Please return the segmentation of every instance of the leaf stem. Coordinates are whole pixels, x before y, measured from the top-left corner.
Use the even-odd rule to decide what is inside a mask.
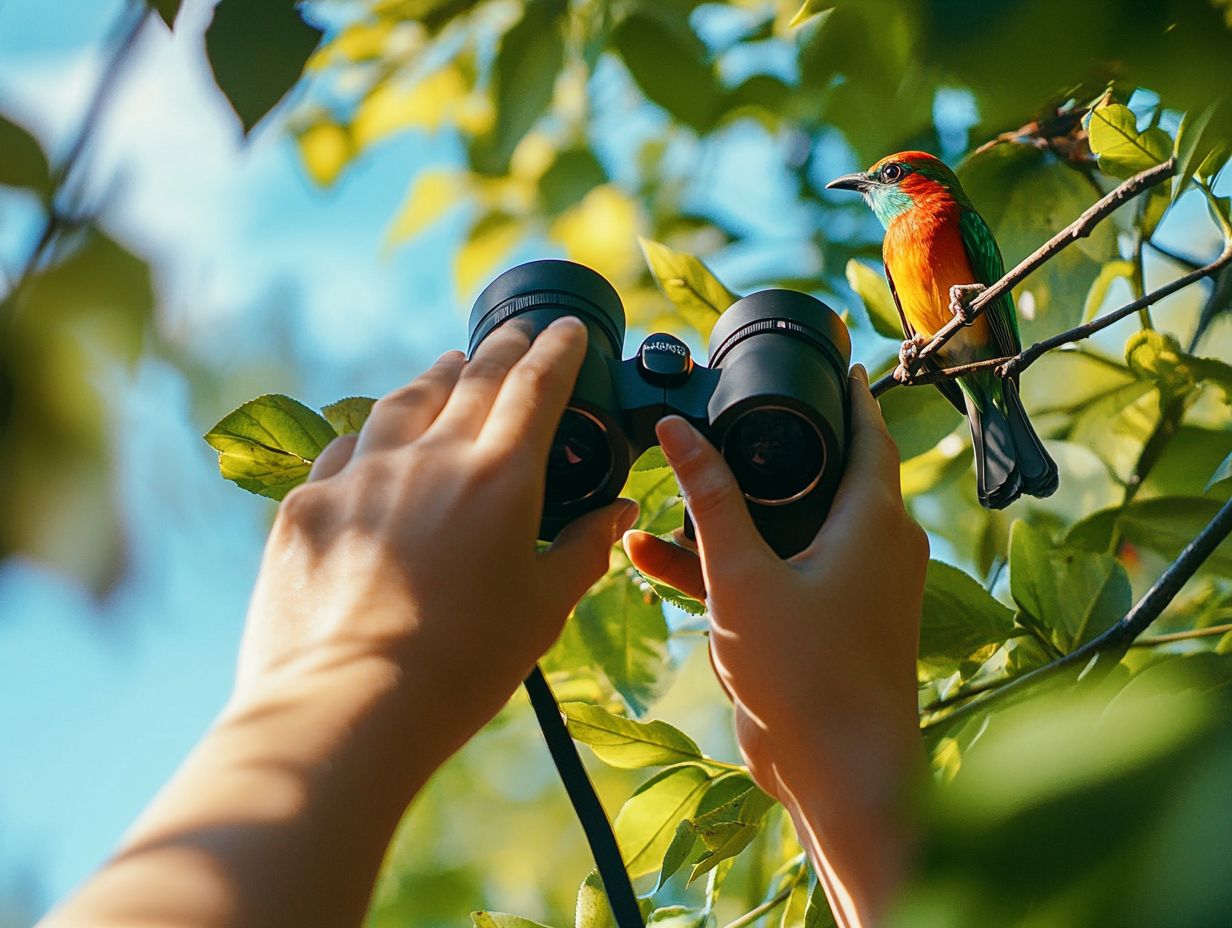
[[[761,904],[726,925],[725,928],[743,928],[752,924],[782,903],[790,896],[798,881],[792,881],[773,896]]]
[[[1189,640],[1225,634],[1232,631],[1232,623],[1201,628],[1191,629],[1155,636],[1144,636],[1130,643],[1129,647],[1153,647],[1179,641]]]

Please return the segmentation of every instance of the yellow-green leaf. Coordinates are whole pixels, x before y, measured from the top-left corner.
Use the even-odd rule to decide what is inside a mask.
[[[1128,260],[1118,259],[1105,263],[1089,289],[1085,303],[1083,315],[1083,322],[1089,321],[1096,315],[1106,299],[1110,287],[1118,279],[1131,280],[1134,273],[1134,264]]]
[[[486,911],[479,910],[469,913],[475,928],[548,928],[542,924],[519,916],[506,913]]]
[[[406,201],[395,218],[387,234],[387,244],[392,247],[411,239],[436,222],[453,206],[462,201],[466,194],[466,174],[453,170],[433,170],[420,173],[416,177]]]
[[[566,717],[568,730],[575,739],[589,745],[600,759],[611,766],[630,769],[652,766],[664,766],[678,763],[704,761],[703,755],[694,741],[674,726],[662,721],[640,722],[614,715],[596,706],[578,702],[564,703],[560,708]]]
[[[348,129],[330,120],[322,120],[303,130],[298,137],[298,142],[305,167],[313,181],[321,187],[328,187],[333,184],[354,155],[354,150]]]
[[[0,185],[32,189],[44,195],[50,193],[51,187],[50,171],[46,157],[40,145],[29,132],[0,115],[0,181]]]
[[[222,419],[204,438],[219,453],[219,465],[222,476],[251,492],[279,500],[305,480],[317,456],[337,436],[329,422],[313,410],[284,395],[266,395],[246,403]]]
[[[620,849],[631,878],[635,879],[654,872],[658,867],[679,823],[693,815],[712,778],[710,773],[698,765],[686,764],[664,770],[646,783],[625,802],[615,820],[614,827]]]
[[[349,397],[323,407],[321,411],[328,422],[339,435],[358,433],[371,412],[375,400],[367,397]]]
[[[583,881],[579,889],[576,903],[574,928],[617,928],[603,882],[597,870],[592,870]]]
[[[863,301],[870,322],[877,333],[885,337],[901,340],[903,335],[901,319],[886,280],[882,272],[873,269],[852,258],[846,265],[846,278],[850,287]]]
[[[1104,105],[1092,111],[1089,126],[1090,149],[1098,156],[1101,169],[1115,176],[1126,177],[1161,163],[1170,157],[1173,147],[1172,140],[1164,130],[1156,127],[1139,132],[1137,128],[1137,117],[1127,106],[1118,103]]]
[[[703,338],[707,338],[720,315],[739,297],[722,284],[699,258],[683,252],[679,252],[662,243],[639,237],[639,241],[651,272],[664,293],[675,306],[687,323],[697,330]]]

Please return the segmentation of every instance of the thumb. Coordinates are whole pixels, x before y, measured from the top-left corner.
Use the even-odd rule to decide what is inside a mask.
[[[718,451],[695,429],[680,416],[669,416],[659,421],[656,431],[661,447],[681,486],[698,535],[699,546],[708,570],[723,569],[748,558],[750,553],[774,556],[754,526],[746,501],[730,469]]]
[[[569,610],[608,569],[611,547],[637,519],[639,508],[635,500],[619,499],[608,506],[588,513],[568,524],[559,534],[549,549],[542,555],[553,591],[564,601],[564,609]]]

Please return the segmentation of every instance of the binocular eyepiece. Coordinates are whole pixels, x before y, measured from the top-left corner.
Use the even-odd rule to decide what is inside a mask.
[[[718,320],[709,339],[709,367],[695,363],[686,344],[670,334],[650,334],[632,359],[621,358],[626,319],[618,294],[604,278],[588,268],[568,261],[546,260],[526,263],[503,273],[480,294],[470,315],[468,357],[497,326],[516,318],[535,336],[559,316],[574,315],[587,326],[590,341],[572,396],[555,435],[549,459],[540,538],[549,541],[570,521],[617,498],[633,460],[657,442],[653,428],[660,418],[676,413],[694,425],[720,450],[735,475],[760,534],[781,558],[800,552],[812,541],[828,512],[845,465],[849,430],[848,369],[851,351],[848,330],[834,311],[810,295],[788,290],[764,290],[739,299]]]

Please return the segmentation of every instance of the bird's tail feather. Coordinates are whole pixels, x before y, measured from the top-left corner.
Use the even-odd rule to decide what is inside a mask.
[[[1058,470],[1032,426],[1019,398],[1017,386],[1007,379],[1000,384],[1004,401],[1004,411],[992,402],[986,402],[983,410],[977,408],[969,396],[966,401],[975,452],[979,500],[986,508],[999,509],[1006,507],[1024,493],[1038,497],[1047,497],[1056,490],[1059,482]]]

